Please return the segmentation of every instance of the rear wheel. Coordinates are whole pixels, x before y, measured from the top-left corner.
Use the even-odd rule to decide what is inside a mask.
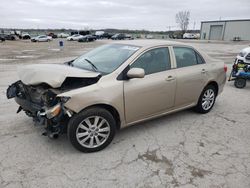
[[[240,89],[245,87],[246,85],[246,79],[242,78],[236,78],[234,84],[236,88],[240,88]]]
[[[201,113],[207,113],[213,108],[216,98],[217,91],[216,90],[214,86],[213,85],[209,85],[205,87],[205,88],[202,92],[199,99],[197,106],[194,108],[196,112]]]
[[[79,113],[72,117],[68,125],[68,136],[71,143],[75,148],[83,152],[95,152],[103,149],[109,145],[113,139],[115,134],[116,128],[116,123],[113,117],[110,112],[102,108],[91,108]]]

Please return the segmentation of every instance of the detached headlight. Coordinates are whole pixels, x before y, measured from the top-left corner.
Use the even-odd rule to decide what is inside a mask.
[[[48,119],[52,119],[54,117],[58,116],[60,113],[62,109],[61,108],[61,104],[58,104],[50,108],[45,111],[46,116]]]
[[[61,97],[59,98],[60,102],[54,106],[50,107],[52,108],[48,108],[40,115],[47,115],[45,116],[49,119],[51,119],[59,115],[60,115],[61,111],[65,111],[64,110],[63,104],[67,102],[70,98],[71,97]]]

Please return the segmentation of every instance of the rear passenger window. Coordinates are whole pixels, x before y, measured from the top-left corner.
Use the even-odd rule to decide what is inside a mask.
[[[200,55],[196,53],[193,49],[184,47],[174,47],[175,59],[176,57],[177,68],[185,67],[199,64],[203,64],[204,62]]]
[[[196,54],[198,64],[204,64],[205,63],[202,57],[197,53]]]

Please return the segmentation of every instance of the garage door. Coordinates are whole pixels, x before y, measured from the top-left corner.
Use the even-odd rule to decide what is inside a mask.
[[[222,38],[222,32],[223,26],[221,25],[212,25],[214,26],[210,26],[210,35],[209,39],[212,40],[221,40]]]

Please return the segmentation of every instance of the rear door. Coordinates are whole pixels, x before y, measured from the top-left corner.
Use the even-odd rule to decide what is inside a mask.
[[[130,123],[161,113],[174,106],[174,102],[176,83],[175,74],[175,70],[171,70],[171,65],[169,49],[166,47],[162,47],[149,50],[140,56],[135,62],[131,64],[130,68],[141,68],[145,70],[145,78],[137,78],[131,79],[124,81],[124,94],[125,110],[126,122]]]
[[[201,55],[192,48],[186,47],[182,47],[174,46],[173,49],[175,55],[176,63],[176,73],[177,85],[176,90],[175,107],[180,107],[185,106],[196,103],[207,81],[207,71],[205,62]]]

